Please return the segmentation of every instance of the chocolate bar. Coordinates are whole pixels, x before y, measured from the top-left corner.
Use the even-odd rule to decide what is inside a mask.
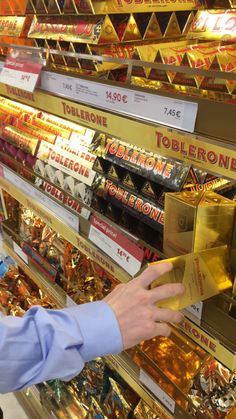
[[[109,179],[103,178],[97,190],[97,194],[102,197],[128,212],[135,217],[148,224],[158,231],[162,232],[164,223],[164,211],[159,207],[146,198],[142,197],[120,184],[116,184]]]
[[[112,138],[106,138],[104,143],[104,137],[99,137],[91,144],[90,149],[91,151],[115,164],[153,181],[157,183],[165,186],[172,190],[180,190],[189,172],[190,166],[167,158],[154,153],[148,152],[140,148]]]

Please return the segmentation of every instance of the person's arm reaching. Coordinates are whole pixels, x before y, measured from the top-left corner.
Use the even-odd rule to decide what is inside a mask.
[[[118,286],[104,301],[86,304],[62,310],[48,310],[38,307],[31,308],[23,318],[9,317],[0,317],[0,392],[15,391],[27,386],[51,379],[58,378],[69,380],[81,371],[85,362],[93,359],[98,356],[117,353],[140,342],[151,338],[157,335],[169,336],[170,330],[169,325],[161,322],[179,322],[182,317],[180,313],[165,309],[159,309],[154,305],[156,301],[183,293],[183,288],[181,284],[165,285],[153,290],[148,289],[151,282],[162,274],[171,269],[171,264],[163,264],[147,268],[141,275],[127,284]]]

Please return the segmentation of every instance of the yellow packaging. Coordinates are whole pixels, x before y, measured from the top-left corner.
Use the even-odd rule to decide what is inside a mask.
[[[188,34],[188,38],[193,39],[206,39],[210,40],[235,41],[236,39],[236,10],[206,10],[204,11],[199,11],[194,19]]]
[[[226,72],[235,73],[236,71],[236,46],[234,45],[229,45],[225,46],[221,46],[219,53],[217,54],[218,58],[218,61],[220,68],[221,71]],[[230,93],[235,94],[236,92],[236,80],[226,80],[226,85],[229,92]]]
[[[200,191],[194,192],[185,191],[177,193],[166,193],[165,198],[165,214],[164,237],[164,254],[169,257],[175,256],[183,254],[207,249],[223,245],[230,245],[231,243],[235,213],[236,203],[226,198],[211,191],[204,192]]]
[[[29,38],[35,38],[73,42],[81,42],[95,44],[104,44],[116,42],[120,41],[109,16],[98,17],[96,16],[70,16],[72,17],[64,16],[57,16],[52,19],[49,17],[35,17],[32,22],[28,35]]]
[[[198,302],[212,297],[232,286],[230,271],[229,254],[227,246],[222,246],[215,248],[206,250],[199,252],[191,253],[162,261],[153,263],[154,265],[166,262],[171,262],[173,265],[173,270],[165,274],[151,284],[151,288],[155,288],[161,285],[172,283],[182,283],[185,287],[185,291],[183,295],[171,298],[158,302],[158,307],[169,308],[175,310],[180,310]]]
[[[13,16],[1,16],[0,19],[0,36],[12,36],[16,37],[25,36],[27,35],[27,32],[26,27],[28,30],[29,26],[30,22],[30,18]]]
[[[167,0],[112,0],[103,1],[105,0],[93,0],[93,7],[96,14],[117,13],[129,13],[152,12],[163,12],[187,10],[191,10],[198,9],[202,7],[202,2],[198,0],[177,0],[173,1]]]

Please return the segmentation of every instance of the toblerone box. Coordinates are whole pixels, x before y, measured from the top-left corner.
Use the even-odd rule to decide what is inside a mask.
[[[203,192],[190,192],[186,191],[178,193],[167,193],[165,199],[165,214],[164,237],[164,253],[169,257],[202,250],[224,245],[231,245],[232,233],[234,222],[236,203],[217,194],[211,191]]]
[[[185,287],[185,291],[183,295],[170,298],[158,302],[158,307],[166,308],[170,308],[174,310],[181,310],[191,305],[212,297],[232,286],[230,271],[229,255],[228,246],[221,246],[219,247],[198,252],[191,253],[162,261],[155,262],[154,265],[166,262],[172,263],[173,269],[156,280],[151,285],[151,289],[169,283],[182,283]]]

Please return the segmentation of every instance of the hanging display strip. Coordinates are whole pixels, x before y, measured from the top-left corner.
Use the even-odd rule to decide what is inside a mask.
[[[149,93],[143,92],[139,92],[121,87],[115,87],[100,83],[88,80],[83,80],[68,76],[53,73],[44,71],[42,74],[41,81],[41,88],[46,91],[65,96],[70,99],[87,104],[90,104],[99,108],[109,109],[111,111],[123,113],[130,116],[137,117],[190,132],[194,131],[198,108],[198,103],[164,97]]]
[[[189,320],[186,317],[180,325],[181,330],[182,330],[196,342],[215,358],[223,364],[232,371],[234,371],[236,367],[236,353],[232,352],[224,346],[216,339],[205,332],[199,327],[194,323]]]
[[[213,141],[205,137],[172,130],[162,126],[156,126],[143,122],[126,118],[121,116],[112,114],[72,102],[65,99],[54,97],[48,94],[37,91],[34,94],[17,89],[4,85],[0,85],[0,94],[2,95],[67,119],[74,122],[122,139],[123,141],[133,144],[135,131],[135,144],[143,147],[143,140],[145,137],[145,148],[164,156],[187,162],[208,172],[216,174],[234,181],[236,180],[236,155],[235,146],[222,142]]]
[[[78,218],[36,189],[3,165],[0,165],[0,171],[1,175],[0,180],[0,186],[23,205],[31,210],[40,217],[54,230],[60,234],[77,248],[110,273],[121,282],[127,282],[130,280],[130,276],[107,256],[86,239],[81,236],[70,226],[68,226],[68,219],[72,217],[72,219]],[[55,208],[60,209],[65,215],[64,222],[59,216]],[[40,201],[40,197],[42,198],[44,195],[44,199]]]

